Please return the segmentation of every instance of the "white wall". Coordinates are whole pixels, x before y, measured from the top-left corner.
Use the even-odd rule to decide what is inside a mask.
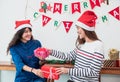
[[[73,22],[79,17],[80,13],[71,14],[69,11],[68,13],[62,12],[61,14],[48,12],[44,15],[46,15],[52,18],[50,22],[44,27],[42,27],[41,20],[41,14],[40,17],[38,19],[34,20],[33,13],[39,9],[40,7],[39,2],[44,0],[28,0],[29,3],[28,4],[27,12],[25,14],[25,9],[27,0],[0,0],[0,39],[0,61],[10,61],[10,56],[6,56],[6,50],[7,46],[13,35],[15,30],[14,29],[15,25],[14,24],[15,20],[24,19],[26,15],[26,17],[31,19],[33,26],[33,34],[36,39],[40,40],[43,46],[49,48],[51,48],[64,51],[66,52],[71,50],[76,46],[74,46],[77,36],[76,29],[74,23],[73,24],[69,32],[67,34],[65,31],[63,24],[60,24],[60,25],[56,31],[56,28],[53,24],[54,24],[54,20],[58,20],[63,21],[68,20]],[[103,4],[101,4],[101,7],[95,7],[94,10],[97,14],[98,16],[98,20],[96,28],[96,31],[100,39],[104,42],[105,48],[105,57],[107,60],[108,56],[108,50],[111,48],[115,48],[119,50],[120,50],[120,41],[119,37],[120,33],[120,21],[119,21],[108,13],[108,12],[117,7],[120,6],[120,0],[109,0],[109,5]],[[47,3],[62,2],[62,4],[66,4],[70,5],[73,2],[80,1],[82,4],[83,0],[74,0],[75,1],[67,0],[45,0],[43,1],[47,1]],[[116,82],[120,81],[119,77],[115,76],[102,76],[104,77],[102,82],[108,82],[103,80],[105,79],[109,77],[112,78],[111,81],[112,82],[116,80],[117,80]],[[101,17],[103,16],[106,15],[108,19],[108,21],[103,23]],[[89,7],[86,9],[85,10],[81,4],[81,12],[82,12],[88,9],[92,9]],[[4,75],[11,72],[2,72],[3,77]],[[84,1],[88,2],[88,0],[84,0]],[[54,57],[50,57],[51,60]],[[15,76],[11,76],[12,79]],[[65,77],[64,80],[66,79]]]
[[[27,10],[25,13],[26,4],[27,0],[11,0],[13,1],[5,0],[0,0],[0,11],[1,9],[0,16],[1,20],[0,27],[0,38],[1,36],[0,43],[0,60],[9,60],[9,58],[10,57],[6,56],[6,49],[15,31],[14,29],[15,25],[15,20],[18,20],[25,19],[25,15],[27,19],[31,19],[33,26],[33,34],[36,39],[40,40],[44,47],[46,47],[60,50],[64,51],[68,51],[72,50],[75,46],[74,46],[77,36],[76,29],[74,23],[73,23],[71,28],[69,32],[67,33],[66,33],[62,22],[59,27],[54,27],[54,21],[57,20],[61,21],[66,21],[66,20],[75,22],[75,20],[79,17],[80,13],[77,12],[73,14],[71,14],[71,11],[66,13],[64,11],[60,14],[56,13],[48,12],[44,15],[46,15],[52,18],[50,22],[44,27],[43,28],[41,22],[42,17],[41,19],[43,13],[41,13],[39,17],[35,20],[34,19],[33,15],[36,10],[37,12],[40,8],[40,1],[42,0],[33,1],[35,0],[28,0],[28,5]],[[100,39],[104,42],[105,46],[105,56],[107,59],[107,54],[109,49],[111,48],[115,48],[119,50],[120,50],[120,40],[118,37],[119,33],[120,35],[120,30],[119,25],[120,27],[120,21],[119,21],[111,15],[107,13],[115,8],[119,6],[120,2],[119,0],[110,0],[108,5],[102,3],[101,6],[101,7],[96,6],[93,10],[97,13],[98,17],[97,25],[96,27],[96,31]],[[70,5],[73,1],[67,0],[66,1],[62,0],[50,0],[45,2],[50,3],[52,3],[61,1],[63,5],[67,4],[67,5],[71,6]],[[81,3],[81,13],[88,9],[91,9],[89,3],[88,5],[89,7],[85,9],[82,4],[84,2],[81,0],[73,0],[75,1],[73,2],[80,1]],[[108,21],[104,22],[102,21],[101,17],[105,15],[106,16],[107,16]],[[84,0],[87,2],[88,2],[88,0]]]

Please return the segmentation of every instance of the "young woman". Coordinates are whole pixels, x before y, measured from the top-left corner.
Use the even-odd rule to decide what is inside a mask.
[[[40,67],[39,62],[40,60],[34,56],[34,50],[39,47],[41,47],[41,43],[37,40],[34,40],[32,34],[32,28],[31,30],[32,25],[30,24],[30,20],[22,20],[20,21],[16,21],[16,28],[15,30],[17,31],[14,36],[12,40],[10,42],[7,49],[7,54],[10,50],[10,53],[12,56],[13,61],[16,67],[16,74],[15,81],[13,82],[46,82],[42,75],[42,73],[40,69],[41,65]]]
[[[75,64],[73,68],[57,68],[56,71],[58,74],[69,74],[70,76],[69,80],[67,81],[70,82],[99,82],[99,73],[101,69],[102,63],[102,61],[104,57],[103,53],[104,55],[103,43],[98,38],[94,30],[95,30],[95,26],[97,17],[93,11],[85,11],[80,17],[77,21],[76,24],[77,31],[78,35],[78,37],[76,41],[76,48],[72,51],[68,53],[61,52],[56,50],[50,50],[50,55],[54,56],[61,59],[68,60],[75,60]]]

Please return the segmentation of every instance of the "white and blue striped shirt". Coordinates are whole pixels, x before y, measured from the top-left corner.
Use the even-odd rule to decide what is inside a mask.
[[[68,53],[61,52],[59,51],[53,50],[51,55],[61,59],[68,60],[75,60],[75,63],[74,68],[70,68],[69,70],[70,80],[74,81],[75,82],[98,82],[99,80],[98,81],[99,75],[100,70],[102,66],[103,61],[102,63],[102,61],[104,57],[104,49],[103,44],[102,42],[97,40],[97,41],[87,43],[87,42],[83,45],[79,48],[81,49],[75,49],[72,51]]]

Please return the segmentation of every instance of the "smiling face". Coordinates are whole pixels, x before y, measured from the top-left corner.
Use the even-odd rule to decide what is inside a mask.
[[[78,26],[76,26],[78,35],[80,39],[82,39],[86,37],[84,30],[80,27]]]
[[[30,40],[31,40],[32,35],[32,31],[28,28],[25,28],[24,32],[22,36],[21,41],[25,43]]]

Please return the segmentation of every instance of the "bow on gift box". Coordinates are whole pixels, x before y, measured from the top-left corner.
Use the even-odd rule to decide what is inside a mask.
[[[46,78],[58,80],[59,79],[59,75],[57,74],[55,68],[53,67],[46,66],[42,66],[41,71],[42,69],[43,75],[45,78]]]
[[[45,71],[43,71],[41,72],[48,73],[49,74],[47,78],[51,79],[55,78],[54,74],[56,73],[52,73],[52,68],[51,66],[49,72]]]

